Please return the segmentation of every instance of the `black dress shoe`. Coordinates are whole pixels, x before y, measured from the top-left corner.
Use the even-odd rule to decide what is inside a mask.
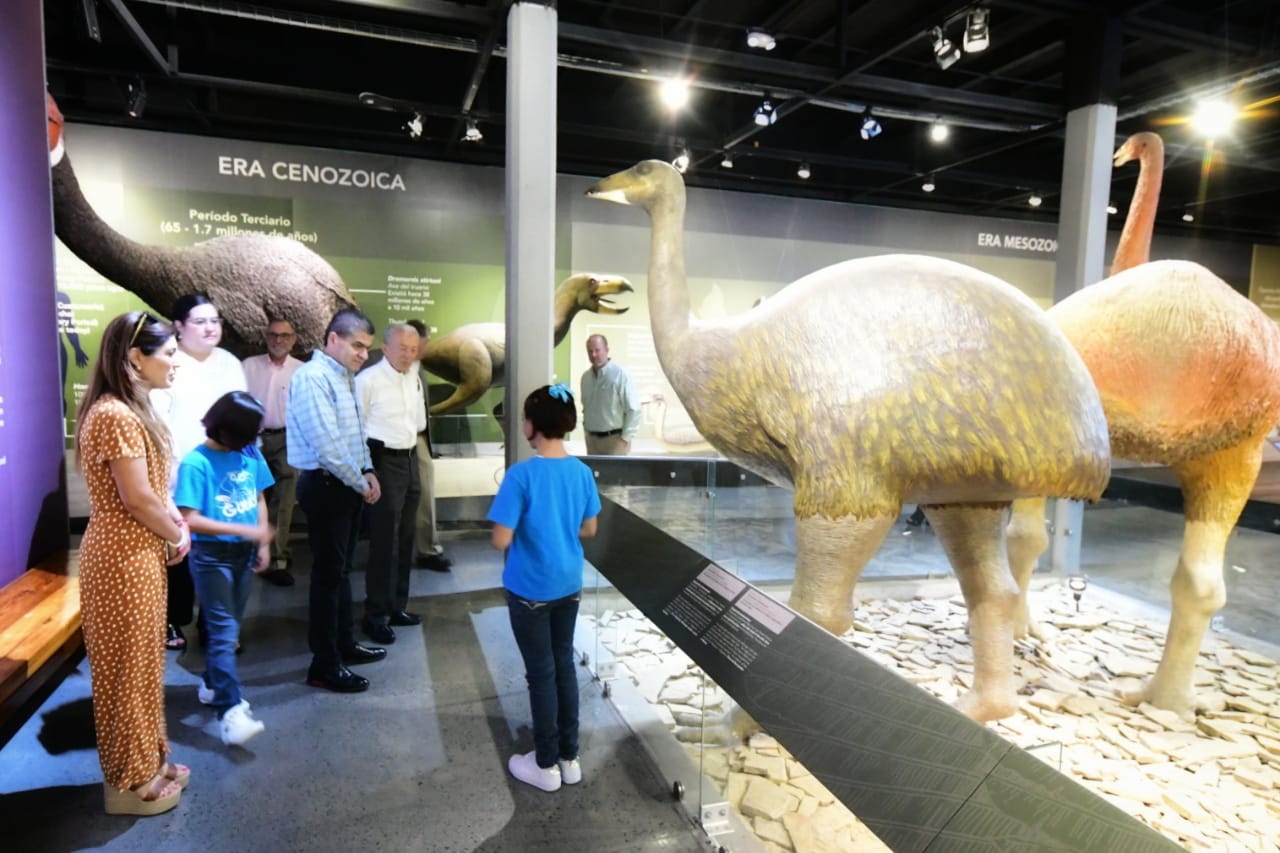
[[[422,623],[421,617],[416,614],[401,610],[391,612],[389,619],[389,623],[393,626],[416,626]]]
[[[418,558],[416,563],[418,567],[441,573],[449,572],[452,564],[451,560],[442,554],[430,554]]]
[[[342,652],[342,662],[347,665],[355,665],[379,661],[385,658],[387,653],[386,648],[372,647],[356,643],[353,647]]]
[[[366,620],[362,622],[362,632],[368,637],[375,642],[384,645],[389,645],[394,643],[396,638],[394,632],[388,624],[384,623],[377,623]]]
[[[307,680],[308,685],[327,689],[335,692],[346,693],[362,692],[369,688],[369,680],[352,672],[340,664],[333,668],[326,670],[317,670],[314,666],[309,670]]]
[[[291,572],[286,568],[272,568],[262,574],[262,578],[267,582],[273,585],[286,587],[295,585],[295,579]]]

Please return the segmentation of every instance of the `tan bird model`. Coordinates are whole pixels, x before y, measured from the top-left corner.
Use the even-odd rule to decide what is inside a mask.
[[[1017,587],[1008,567],[1004,538],[1004,512],[1014,498],[1043,494],[1095,500],[1106,484],[1109,468],[1105,420],[1092,381],[1069,343],[1030,299],[997,278],[949,260],[901,254],[852,260],[811,273],[744,314],[713,321],[691,319],[684,264],[684,185],[678,173],[664,162],[646,161],[594,184],[587,195],[644,208],[653,221],[648,290],[655,347],[665,374],[701,434],[730,459],[778,484],[793,486],[797,541],[796,573],[791,606],[836,634],[851,627],[855,581],[907,502],[927,503],[929,518],[960,581],[969,613],[974,662],[973,690],[959,700],[959,708],[978,721],[1004,717],[1017,709],[1012,661]]]
[[[1252,491],[1260,466],[1264,438],[1280,416],[1280,328],[1255,305],[1201,265],[1180,259],[1148,262],[1164,146],[1154,133],[1131,136],[1116,153],[1116,165],[1138,158],[1141,173],[1118,248],[1112,276],[1065,299],[1047,312],[1080,354],[1095,381],[1108,421],[1114,457],[1171,466],[1181,483],[1186,519],[1182,549],[1171,583],[1171,617],[1161,661],[1152,680],[1127,699],[1190,715],[1195,711],[1194,667],[1209,620],[1226,602],[1223,566],[1227,539]],[[1045,550],[1044,501],[1017,502],[1009,531],[1010,562],[1021,588],[1017,634],[1035,632],[1026,603],[1026,591],[1037,557]]]
[[[324,332],[334,312],[355,303],[339,273],[319,255],[294,239],[249,232],[221,236],[187,247],[153,246],[132,241],[103,221],[84,198],[62,142],[63,119],[51,95],[47,99],[56,234],[68,248],[102,276],[135,294],[154,310],[167,316],[177,298],[186,294],[205,293],[217,307],[224,324],[222,345],[240,357],[266,351],[265,332],[270,318],[286,318],[294,324],[300,349],[322,347]]]
[[[448,398],[431,406],[429,410],[432,415],[444,414],[471,405],[491,388],[505,386],[505,351],[506,329],[504,322],[468,323],[429,341],[421,362],[425,370],[457,386]],[[613,315],[625,313],[629,308],[615,308],[608,297],[633,290],[630,284],[624,277],[593,274],[578,274],[568,278],[557,287],[553,303],[554,345],[558,345],[568,333],[573,319],[581,311]]]

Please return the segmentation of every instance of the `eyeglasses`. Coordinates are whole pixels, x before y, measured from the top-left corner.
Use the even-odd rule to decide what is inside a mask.
[[[191,325],[199,328],[209,326],[217,327],[222,325],[222,319],[219,317],[212,317],[210,318],[197,318],[186,321],[185,325]]]
[[[296,338],[296,332],[267,332],[266,337],[270,339],[285,339]]]
[[[143,328],[147,325],[156,321],[147,311],[142,311],[134,327],[127,349],[132,348],[135,344]]]

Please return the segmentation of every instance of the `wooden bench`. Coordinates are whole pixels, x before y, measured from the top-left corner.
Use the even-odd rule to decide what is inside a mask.
[[[24,573],[0,589],[0,747],[7,742],[84,657],[78,577],[71,554],[63,552]]]

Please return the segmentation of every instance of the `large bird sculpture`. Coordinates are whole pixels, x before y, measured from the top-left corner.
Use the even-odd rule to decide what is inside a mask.
[[[1106,484],[1109,468],[1106,426],[1098,396],[1080,358],[1032,300],[993,276],[954,262],[925,256],[893,255],[852,260],[813,272],[744,314],[713,321],[691,319],[684,263],[685,189],[680,175],[664,162],[646,161],[594,184],[587,195],[644,208],[653,224],[647,289],[655,347],[663,370],[700,433],[727,457],[777,484],[794,487],[797,551],[791,607],[836,634],[851,627],[855,580],[895,522],[905,501],[922,503],[957,575],[968,607],[974,662],[973,686],[957,706],[978,721],[1008,716],[1017,709],[1013,671],[1013,631],[1018,589],[1007,563],[1004,535],[1005,511],[1014,498],[1043,494],[1096,500]]]
[[[1112,455],[1119,458],[1171,466],[1181,484],[1186,520],[1180,557],[1171,581],[1171,615],[1162,656],[1152,679],[1126,698],[1190,716],[1195,712],[1194,667],[1208,623],[1227,600],[1223,569],[1227,539],[1247,501],[1260,469],[1264,439],[1280,415],[1280,329],[1264,312],[1203,266],[1186,260],[1148,261],[1160,181],[1163,145],[1156,134],[1140,133],[1127,140],[1115,154],[1116,165],[1138,159],[1140,176],[1109,278],[1078,291],[1047,312],[1080,354],[1096,383],[1109,425]],[[1025,600],[1037,557],[1047,546],[1043,500],[1016,502],[1009,530],[1009,558],[1020,588],[1016,634],[1037,633]]]
[[[329,263],[301,243],[290,238],[245,232],[215,238],[189,247],[167,247],[142,244],[125,237],[101,219],[85,199],[62,143],[63,118],[51,95],[47,99],[56,234],[69,249],[104,277],[135,294],[154,310],[167,315],[177,298],[190,293],[205,293],[217,307],[224,324],[222,345],[240,357],[265,351],[265,330],[271,318],[290,319],[298,333],[298,346],[307,349],[323,346],[323,334],[334,312],[355,303],[341,277]]]
[[[448,398],[432,405],[429,410],[432,415],[444,414],[471,405],[491,388],[505,385],[505,324],[498,322],[466,324],[429,341],[421,362],[426,370],[456,386]],[[609,297],[634,290],[624,277],[593,274],[578,274],[568,278],[558,286],[553,301],[554,345],[558,345],[568,333],[573,319],[581,311],[615,315],[624,313],[629,309],[614,307]]]

